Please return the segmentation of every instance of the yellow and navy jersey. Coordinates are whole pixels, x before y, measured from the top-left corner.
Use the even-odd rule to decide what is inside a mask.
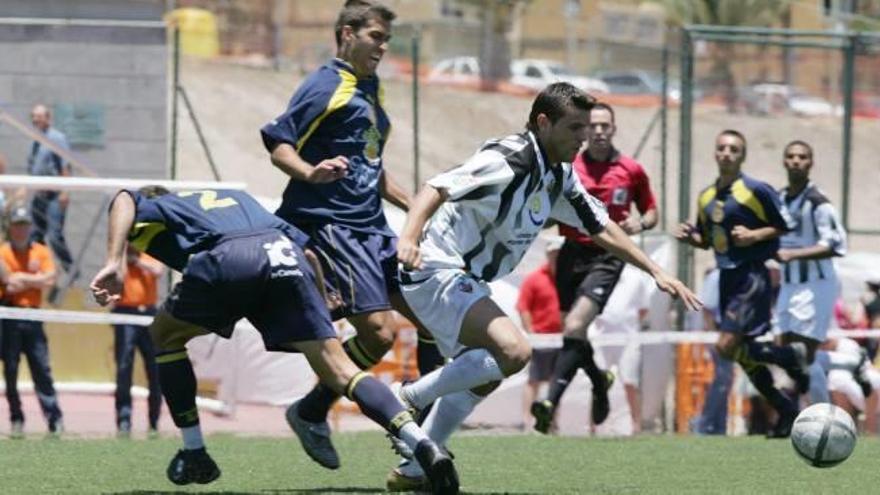
[[[226,237],[242,235],[274,229],[282,231],[299,245],[304,246],[308,238],[305,234],[263,208],[255,199],[243,191],[225,190],[195,190],[191,191],[180,191],[150,198],[136,191],[123,191],[133,197],[136,207],[136,215],[127,239],[135,248],[152,256],[175,270],[182,271],[191,255],[210,249]]]
[[[390,122],[383,106],[383,95],[378,77],[357,79],[349,63],[334,58],[306,79],[292,97],[286,111],[261,129],[263,143],[270,153],[282,142],[291,145],[306,162],[315,165],[326,159],[343,156],[348,159],[348,173],[343,179],[324,184],[312,184],[302,181],[290,180],[283,194],[282,203],[276,214],[289,221],[301,224],[318,224],[339,223],[357,231],[391,234],[382,209],[379,187],[379,182],[382,171],[382,154],[390,129]]]
[[[720,189],[716,183],[702,191],[698,199],[698,211],[697,228],[703,239],[708,241],[715,254],[717,266],[723,269],[734,268],[745,262],[764,261],[774,256],[779,247],[779,238],[757,243],[746,247],[735,246],[731,237],[731,230],[738,225],[753,229],[771,226],[780,229],[784,232],[791,229],[792,221],[777,193],[770,185],[741,174],[738,178],[729,185]]]

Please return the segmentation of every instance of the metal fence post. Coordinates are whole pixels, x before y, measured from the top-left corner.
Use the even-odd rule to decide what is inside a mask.
[[[173,66],[172,77],[171,130],[170,177],[173,181],[177,176],[177,150],[178,128],[178,98],[179,74],[180,31],[176,23],[173,27]]]
[[[664,44],[662,51],[662,69],[661,102],[660,128],[661,178],[660,176],[661,185],[660,189],[661,197],[661,212],[660,219],[661,231],[666,231],[667,227],[668,204],[667,199],[668,195],[667,190],[667,152],[668,116],[668,102],[669,52],[667,44]]]
[[[420,160],[419,137],[419,72],[420,42],[421,30],[417,27],[413,35],[411,46],[412,68],[412,91],[413,123],[413,190],[414,194],[418,192],[420,185]]]
[[[842,180],[841,219],[845,228],[849,229],[849,210],[850,188],[852,132],[853,107],[853,95],[855,72],[855,53],[859,39],[858,35],[854,34],[848,37],[843,49],[844,55],[843,88],[843,106],[842,167]]]
[[[693,48],[691,34],[687,28],[682,31],[680,76],[681,82],[681,90],[679,152],[680,156],[679,185],[679,221],[685,221],[689,219],[691,156],[691,132],[693,77]],[[692,248],[683,242],[678,244],[678,278],[689,286],[693,287],[693,255]],[[684,330],[685,310],[680,304],[677,319],[677,326],[679,330]]]

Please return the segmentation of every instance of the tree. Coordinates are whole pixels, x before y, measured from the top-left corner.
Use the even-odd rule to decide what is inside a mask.
[[[793,0],[650,0],[665,9],[669,23],[678,26],[693,24],[732,26],[769,27],[778,24],[786,17]],[[729,111],[734,111],[736,104],[736,83],[729,61],[734,60],[733,45],[729,43],[718,43],[712,53],[712,79],[721,83],[724,87],[726,103]]]
[[[462,4],[474,5],[479,8],[482,21],[480,55],[480,64],[481,76],[486,89],[494,89],[497,82],[508,79],[510,75],[511,52],[510,48],[509,35],[517,14],[520,10],[517,5],[531,0],[457,0]]]

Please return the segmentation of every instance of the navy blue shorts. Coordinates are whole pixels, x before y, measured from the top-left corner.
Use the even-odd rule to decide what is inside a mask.
[[[321,226],[297,226],[304,232],[309,235],[310,239],[308,247],[313,250],[321,261],[327,290],[338,294],[343,304],[331,314],[334,320],[354,315],[386,310],[390,309],[389,294],[399,292],[397,269],[396,237],[356,231],[336,224],[328,224]]]
[[[748,337],[755,337],[767,332],[770,328],[772,302],[773,296],[769,273],[763,262],[751,262],[732,269],[720,269],[719,289],[721,321],[719,327],[721,331],[741,334]]]
[[[224,239],[210,250],[195,254],[188,263],[181,280],[165,303],[164,309],[175,318],[201,326],[228,339],[235,323],[242,318],[247,318],[261,333],[266,349],[272,351],[285,350],[279,344],[333,338],[337,336],[325,303],[317,288],[314,274],[300,247],[277,229]]]

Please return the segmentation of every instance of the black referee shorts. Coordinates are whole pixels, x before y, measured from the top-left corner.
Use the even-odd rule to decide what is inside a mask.
[[[579,296],[584,296],[594,301],[602,311],[619,279],[625,263],[601,248],[594,246],[585,246],[572,240],[566,240],[558,255],[556,274],[556,284],[560,302],[561,311],[568,312]]]

